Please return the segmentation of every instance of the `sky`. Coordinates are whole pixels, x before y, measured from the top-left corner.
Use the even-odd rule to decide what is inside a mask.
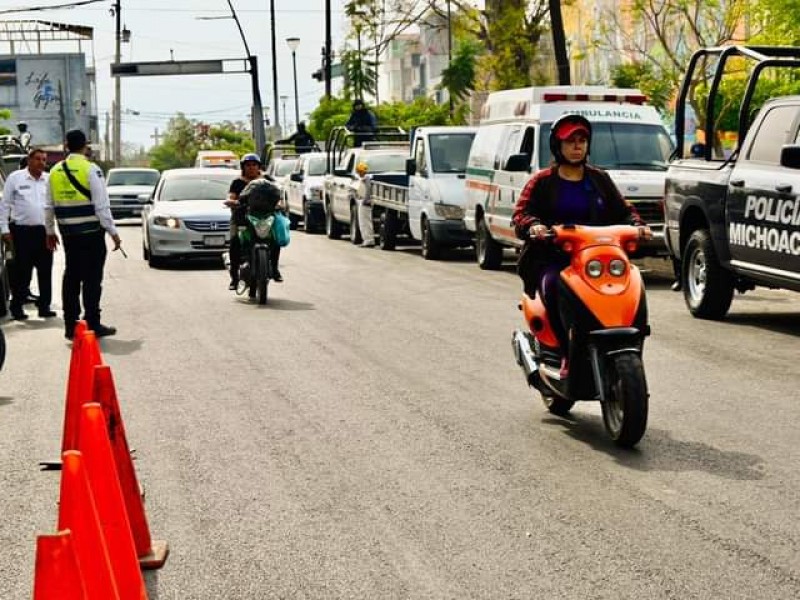
[[[122,62],[215,59],[239,59],[247,56],[235,22],[231,18],[208,20],[197,17],[230,17],[228,0],[120,0],[123,24],[131,33],[130,43],[122,44]],[[231,74],[121,78],[122,141],[150,148],[156,127],[162,134],[170,117],[181,111],[190,118],[211,122],[229,120],[249,122],[252,99],[250,74],[246,73]],[[280,122],[293,125],[295,120],[292,54],[285,40],[290,37],[301,38],[296,52],[299,111],[301,121],[315,108],[324,91],[324,83],[312,79],[311,74],[321,66],[321,50],[324,43],[324,0],[274,0],[276,19],[276,47],[279,96],[286,96],[287,120],[283,113],[283,102],[279,100]],[[111,113],[114,90],[110,69],[115,50],[115,18],[109,13],[114,1],[109,0],[74,8],[0,14],[0,20],[21,20],[34,19],[94,27],[94,49],[83,47],[90,65],[93,55],[97,73],[97,97],[101,133],[105,127],[105,112]],[[271,119],[274,112],[269,0],[232,0],[251,52],[258,60],[261,97],[266,113]],[[334,50],[343,44],[346,28],[341,2],[332,1],[332,37]],[[0,11],[66,4],[71,0],[0,0]],[[44,44],[43,52],[77,51],[76,42],[68,47],[55,43]],[[9,52],[8,45],[0,42],[0,55]]]

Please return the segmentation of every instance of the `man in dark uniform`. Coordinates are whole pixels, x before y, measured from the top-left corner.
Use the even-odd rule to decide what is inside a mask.
[[[120,249],[121,241],[114,224],[102,170],[87,158],[89,150],[86,136],[80,129],[67,131],[66,142],[70,154],[50,171],[50,197],[45,209],[48,240],[53,248],[57,242],[54,225],[57,220],[63,242],[66,262],[63,279],[62,292],[66,339],[72,339],[75,325],[80,315],[82,293],[84,316],[88,327],[99,337],[114,335],[117,329],[101,324],[100,320],[103,271],[107,252],[105,238],[107,232],[114,242],[114,250]]]

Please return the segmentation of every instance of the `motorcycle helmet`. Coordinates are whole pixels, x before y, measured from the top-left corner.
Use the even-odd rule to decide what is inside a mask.
[[[281,190],[273,183],[265,179],[255,179],[247,184],[240,194],[240,201],[249,206],[250,210],[257,213],[274,211],[276,206],[281,199]]]
[[[260,157],[254,153],[248,153],[243,155],[240,161],[240,167],[243,169],[246,162],[255,162],[260,166],[262,165]]]
[[[550,150],[557,163],[562,164],[567,162],[561,151],[561,141],[568,139],[571,135],[577,131],[583,131],[587,137],[587,151],[584,163],[590,152],[592,135],[592,127],[587,118],[577,114],[564,114],[553,122],[550,129],[549,142]]]

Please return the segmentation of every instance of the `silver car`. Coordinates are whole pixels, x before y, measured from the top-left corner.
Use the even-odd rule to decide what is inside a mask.
[[[230,209],[224,206],[231,182],[239,176],[239,172],[230,169],[202,168],[171,169],[163,172],[152,198],[147,204],[142,216],[143,238],[143,257],[152,268],[170,258],[204,258],[221,257],[229,244]]]
[[[108,171],[107,178],[107,188],[113,217],[117,219],[133,217],[139,217],[141,213],[143,204],[143,198],[150,195],[159,180],[159,170],[147,168],[113,168]]]

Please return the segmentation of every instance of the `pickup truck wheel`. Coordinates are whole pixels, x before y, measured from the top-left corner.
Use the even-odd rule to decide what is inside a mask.
[[[296,230],[298,226],[299,221],[299,217],[293,213],[289,213],[290,226],[290,230]]]
[[[340,234],[338,224],[333,215],[330,205],[327,205],[325,213],[325,222],[326,234],[329,239],[340,239]]]
[[[487,225],[485,219],[481,218],[478,222],[476,237],[476,255],[479,267],[484,270],[495,270],[499,269],[502,263],[503,253],[503,247],[492,238]]]
[[[360,245],[363,241],[360,230],[358,215],[358,207],[354,202],[350,207],[350,240],[353,245]]]
[[[694,232],[687,243],[683,253],[682,270],[682,284],[685,301],[689,310],[694,317],[705,319],[723,319],[731,304],[734,290],[734,283],[731,274],[719,264],[709,231],[700,229]]]
[[[313,220],[308,202],[304,197],[303,202],[303,217],[304,229],[306,233],[313,233],[316,229],[316,224]]]
[[[392,210],[385,210],[381,215],[380,221],[379,238],[380,246],[382,250],[393,250],[396,248],[397,228],[397,216]]]
[[[426,218],[423,218],[421,225],[421,251],[422,257],[426,260],[435,260],[439,258],[443,247],[435,239],[430,225],[430,221]]]

